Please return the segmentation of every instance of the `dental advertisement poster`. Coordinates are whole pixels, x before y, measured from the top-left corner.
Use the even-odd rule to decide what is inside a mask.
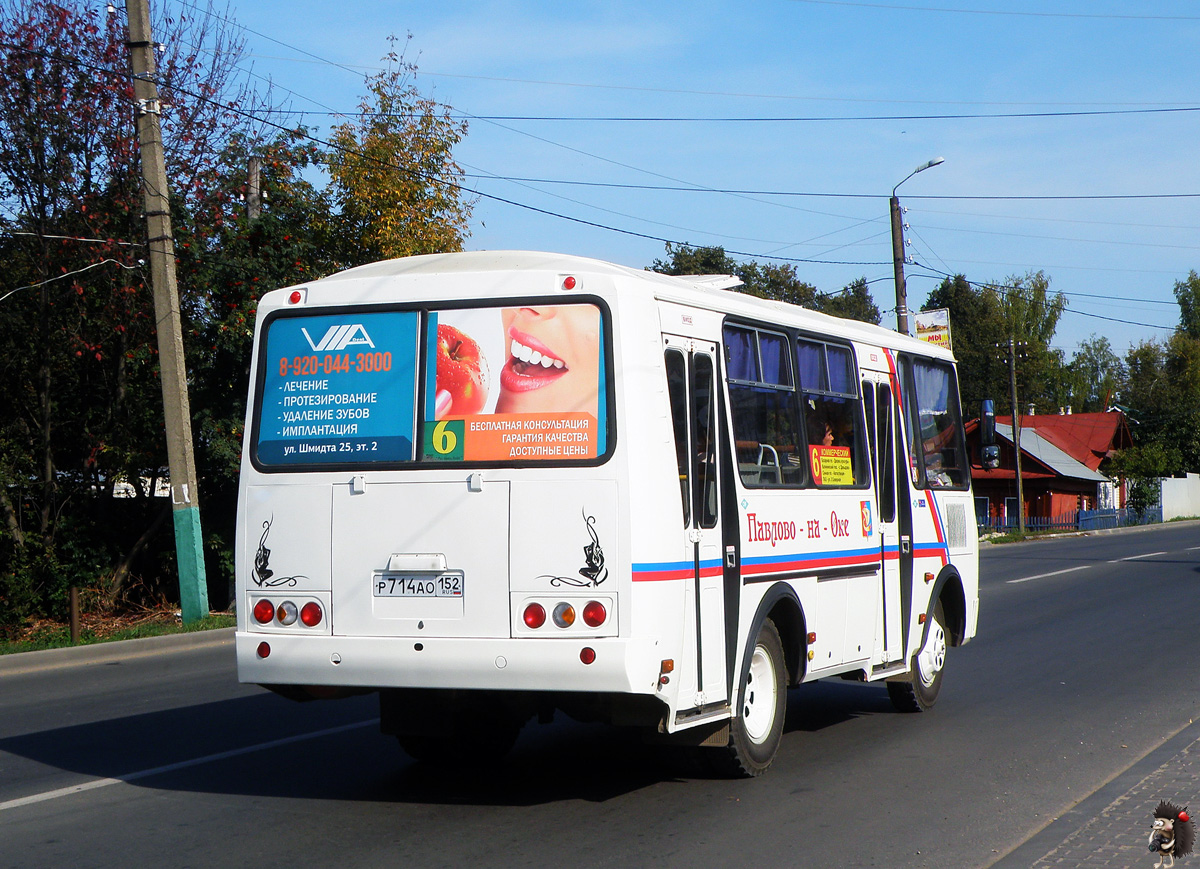
[[[436,311],[428,320],[424,458],[460,461],[554,461],[597,458],[606,444],[602,323],[600,309],[590,304]]]
[[[325,316],[276,318],[270,325],[263,362],[265,372],[259,417],[257,451],[258,460],[269,465],[319,463],[412,461],[414,456],[416,352],[419,318],[414,311]]]

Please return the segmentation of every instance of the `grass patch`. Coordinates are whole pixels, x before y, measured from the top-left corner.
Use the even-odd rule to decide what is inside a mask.
[[[127,618],[103,619],[85,614],[82,618],[79,645],[83,645],[234,627],[237,618],[230,614],[212,614],[188,625],[183,625],[175,612],[155,611],[150,614],[134,619]],[[0,642],[0,655],[67,647],[72,646],[69,623],[40,621],[21,628],[17,638]]]

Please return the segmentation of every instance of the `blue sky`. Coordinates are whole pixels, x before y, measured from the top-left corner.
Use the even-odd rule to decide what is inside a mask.
[[[474,119],[456,154],[476,190],[530,207],[479,199],[467,249],[534,249],[580,254],[643,268],[664,254],[661,238],[741,251],[755,258],[793,257],[801,278],[828,292],[866,276],[888,325],[895,325],[887,196],[914,167],[936,156],[946,162],[904,182],[899,191],[910,229],[909,305],[917,310],[945,272],[984,282],[1042,269],[1070,302],[1054,343],[1069,354],[1091,335],[1105,336],[1120,355],[1136,341],[1166,337],[1178,321],[1173,284],[1200,266],[1200,67],[1200,4],[1175,0],[1120,3],[1107,0],[880,0],[870,3],[806,0],[755,3],[357,2],[231,1],[230,12],[243,25],[254,72],[293,92],[290,102],[322,134],[337,120],[330,111],[355,111],[366,74],[379,68],[389,34],[413,34],[406,57],[418,63],[420,88]],[[534,116],[551,120],[489,120],[498,116]],[[595,118],[672,118],[685,120],[624,121]],[[180,9],[192,0],[162,0]]]

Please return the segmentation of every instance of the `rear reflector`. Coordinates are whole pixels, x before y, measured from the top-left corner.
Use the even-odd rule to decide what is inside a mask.
[[[259,658],[266,658],[271,654],[271,649],[268,643],[264,641],[259,644],[257,648],[257,654]]]

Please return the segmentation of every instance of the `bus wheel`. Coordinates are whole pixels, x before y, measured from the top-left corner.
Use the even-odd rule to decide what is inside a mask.
[[[910,676],[906,681],[887,682],[887,689],[894,706],[901,712],[924,712],[933,707],[940,691],[946,658],[947,642],[943,609],[940,600],[935,606],[932,623],[929,627],[925,643],[913,657]]]
[[[767,618],[761,627],[750,655],[744,666],[737,697],[737,706],[732,720],[729,746],[719,750],[718,770],[725,774],[742,777],[759,776],[771,765],[781,741],[786,713],[786,667],[781,639],[773,622]]]

